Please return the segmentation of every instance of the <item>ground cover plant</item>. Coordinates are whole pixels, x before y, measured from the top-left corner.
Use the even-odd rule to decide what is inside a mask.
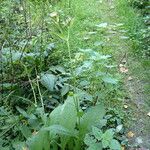
[[[133,30],[133,23],[130,29],[127,29],[123,22],[121,24],[122,19],[116,17],[117,11],[119,12],[117,1],[74,0],[76,1],[54,0],[35,1],[29,0],[2,0],[0,7],[0,17],[1,33],[0,42],[1,46],[0,57],[1,64],[0,68],[1,72],[0,77],[0,90],[1,94],[0,103],[0,149],[3,150],[67,150],[82,150],[86,149],[93,150],[109,149],[114,150],[120,150],[131,147],[139,147],[139,145],[130,145],[129,141],[132,132],[128,130],[128,121],[132,113],[128,109],[128,105],[126,101],[129,97],[125,89],[123,79],[126,74],[128,74],[128,69],[126,65],[126,54],[118,58],[119,52],[129,38],[133,39],[132,46],[140,45],[138,38],[139,34],[131,34],[130,38],[124,29],[135,33],[137,30]],[[126,1],[122,0],[128,7],[132,10]],[[111,16],[107,11],[113,10]],[[140,24],[136,22],[141,29],[142,20]],[[141,53],[147,57],[147,53],[143,52]],[[136,17],[140,20],[133,12],[133,18]],[[125,15],[129,23],[129,16]]]

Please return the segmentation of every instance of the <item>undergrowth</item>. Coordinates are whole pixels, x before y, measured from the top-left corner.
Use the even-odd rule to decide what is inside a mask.
[[[133,51],[134,55],[139,56],[143,56],[140,58],[145,58],[149,57],[150,53],[149,39],[150,35],[149,34],[149,18],[150,16],[149,11],[149,7],[150,5],[148,1],[144,1],[132,0],[134,1],[126,0],[117,1],[118,5],[117,9],[120,16],[125,24],[127,31],[128,29],[128,34],[129,34],[132,40]]]
[[[132,73],[140,80],[142,85],[144,85],[144,89],[146,101],[148,105],[149,106],[150,106],[149,99],[149,90],[150,86],[149,81],[150,76],[149,75],[149,67],[150,63],[149,58],[150,50],[149,41],[150,37],[149,26],[149,16],[150,18],[149,9],[149,5],[150,7],[149,1],[146,0],[142,1],[135,0],[131,1],[130,0],[126,1],[123,0],[119,1],[118,0],[117,6],[118,4],[117,10],[120,17],[121,18],[125,25],[124,25],[128,32],[128,34],[131,38],[131,40],[130,44],[132,44],[132,50],[128,51],[129,55],[131,56],[130,63],[129,65],[132,70]],[[131,62],[135,61],[134,62],[134,63]],[[140,68],[140,72],[139,70]]]
[[[107,23],[101,22],[101,11],[100,9],[101,3],[93,0],[89,2],[89,0],[63,1],[31,1],[29,0],[25,1],[7,0],[1,2],[1,41],[1,72],[0,91],[2,92],[0,112],[0,132],[0,150],[14,150],[47,150],[51,149],[55,150],[60,149],[64,150],[101,149],[108,149],[121,150],[121,146],[127,145],[127,140],[124,134],[124,111],[122,111],[124,94],[122,89],[121,76],[117,73],[117,65],[112,56],[110,50],[106,47],[107,41],[103,41],[106,31]],[[131,36],[135,42],[135,45],[139,45],[137,39],[140,37],[136,33],[143,24],[136,23],[140,20],[133,12],[131,8],[131,12],[127,13],[127,20],[126,21],[129,32],[131,31]],[[124,10],[126,14],[128,7],[125,7]]]

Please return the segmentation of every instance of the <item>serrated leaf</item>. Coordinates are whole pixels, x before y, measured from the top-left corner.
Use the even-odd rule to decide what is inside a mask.
[[[117,140],[113,139],[112,139],[110,143],[110,146],[109,147],[113,150],[121,150],[121,146],[119,142]]]
[[[102,136],[102,143],[104,148],[108,147],[110,143],[113,138],[114,133],[113,130],[114,129],[109,129],[105,131],[105,132]]]
[[[96,127],[93,126],[92,128],[92,132],[95,137],[97,140],[101,140],[102,139],[102,135],[103,135],[102,131]]]
[[[44,86],[50,91],[54,91],[54,89],[57,78],[55,75],[51,74],[42,74],[41,76],[41,80],[40,80],[43,86]]]
[[[100,143],[93,143],[95,144],[91,144],[87,150],[102,150],[102,144]]]
[[[84,143],[88,146],[89,146],[96,143],[96,139],[94,139],[94,137],[89,134],[86,134],[84,139]]]
[[[109,145],[109,141],[105,140],[102,140],[102,144],[103,148],[107,148]]]
[[[106,130],[102,137],[104,139],[110,141],[113,139],[114,132],[113,129],[110,129]]]

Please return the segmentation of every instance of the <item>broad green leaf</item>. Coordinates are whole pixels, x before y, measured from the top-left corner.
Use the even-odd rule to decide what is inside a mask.
[[[96,55],[91,56],[90,59],[99,61],[100,60],[105,60],[111,57],[111,55],[102,55],[98,53],[95,53]]]
[[[110,143],[110,146],[109,147],[113,150],[121,150],[121,146],[119,142],[117,140],[113,139],[112,139]]]
[[[108,141],[104,139],[103,138],[102,143],[103,148],[107,148],[109,145],[109,141]]]
[[[51,71],[55,73],[59,73],[64,74],[66,73],[65,69],[61,66],[51,66],[50,68],[50,72]]]
[[[106,130],[104,134],[102,136],[103,139],[110,141],[113,139],[114,132],[113,129],[109,129],[107,130]]]
[[[17,150],[23,150],[23,147],[27,147],[26,146],[25,142],[23,142],[16,140],[17,141],[13,141],[12,144],[14,149]],[[9,148],[9,150],[10,150],[10,149]]]
[[[26,139],[30,137],[32,135],[30,129],[26,126],[23,125],[21,126],[20,127],[21,132]]]
[[[69,91],[70,87],[69,89],[69,85],[64,85],[62,89],[61,90],[61,94],[62,96],[66,95]]]
[[[22,109],[20,107],[16,106],[16,108],[19,112],[20,113],[26,118],[28,118],[29,117],[27,113]]]
[[[56,124],[61,125],[67,129],[71,131],[73,131],[75,128],[76,123],[77,119],[77,113],[76,108],[74,102],[74,98],[72,97],[68,97],[64,104],[60,106],[59,106],[52,111],[50,115],[50,124],[52,125]]]
[[[96,143],[96,139],[94,139],[94,137],[89,134],[86,134],[84,139],[84,143],[88,146],[92,145],[92,144]]]
[[[57,78],[55,75],[51,74],[42,74],[41,77],[41,81],[42,85],[46,87],[49,91],[54,91],[54,89]]]
[[[90,130],[92,126],[96,124],[98,122],[103,118],[105,114],[105,110],[103,106],[101,105],[96,105],[96,106],[89,108],[86,113],[82,116],[80,125],[80,129],[83,135],[88,131],[86,130]]]
[[[105,126],[106,126],[107,122],[107,119],[102,119],[101,121],[100,119],[99,126],[101,128]]]
[[[122,125],[118,125],[116,128],[116,132],[118,133],[123,129],[123,125],[121,124]]]
[[[50,148],[49,140],[48,136],[48,132],[46,131],[40,131],[35,135],[34,135],[30,138],[28,139],[27,144],[28,145],[30,150],[49,150]]]
[[[0,89],[1,91],[3,87],[3,90],[11,90],[16,89],[17,85],[18,84],[8,83],[4,83],[0,84]]]
[[[110,143],[113,138],[114,133],[113,130],[114,129],[109,129],[105,131],[105,132],[102,136],[102,143],[104,148],[108,147]]]
[[[115,84],[117,84],[118,80],[115,79],[110,77],[105,77],[101,79],[106,83]]]
[[[3,62],[16,61],[20,59],[20,58],[24,56],[24,53],[18,51],[12,50],[10,49],[12,48],[4,48],[2,51],[2,58]]]
[[[102,150],[102,144],[100,143],[93,143],[95,144],[91,144],[87,150]]]
[[[93,126],[92,128],[92,132],[95,137],[97,140],[101,140],[102,139],[102,135],[103,135],[102,131],[96,127]]]
[[[71,132],[73,132],[72,136],[74,136],[75,129],[77,118],[77,113],[76,108],[74,102],[74,98],[72,97],[68,97],[64,104],[54,109],[50,115],[50,125],[54,125],[55,124],[60,125]],[[69,140],[69,138],[67,137],[61,136],[61,144],[62,148],[65,148],[66,145]],[[54,137],[54,134],[51,134],[51,137]]]
[[[64,135],[69,136],[75,136],[75,132],[72,132],[64,127],[60,125],[51,125],[51,126],[43,128],[42,130],[49,131],[54,134]]]

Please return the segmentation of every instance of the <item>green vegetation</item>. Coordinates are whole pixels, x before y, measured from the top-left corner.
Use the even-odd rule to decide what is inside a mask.
[[[131,8],[126,0],[111,2],[90,0],[67,0],[50,0],[41,1],[33,0],[2,0],[0,7],[0,18],[1,32],[0,43],[1,49],[0,53],[1,57],[0,92],[1,92],[0,105],[0,149],[3,150],[67,150],[99,150],[103,149],[120,150],[126,147],[130,147],[126,134],[127,130],[127,126],[130,116],[130,112],[126,111],[128,105],[124,100],[128,96],[125,90],[123,81],[124,75],[128,72],[124,63],[123,65],[124,51],[120,52],[121,49],[126,48],[126,42],[132,46],[127,50],[139,56],[141,53],[143,57],[148,58],[148,46],[145,41],[144,33],[148,30],[144,24],[141,16],[135,13],[135,8]],[[108,14],[111,9],[113,14]],[[124,30],[129,32],[124,34]],[[148,64],[147,60],[144,64]]]
[[[128,50],[129,55],[131,55],[132,56],[129,61],[129,65],[134,75],[142,81],[145,85],[144,84],[145,90],[145,92],[147,96],[147,102],[150,107],[149,98],[149,92],[150,86],[149,82],[150,74],[149,69],[150,63],[149,59],[150,51],[150,44],[149,46],[150,41],[149,40],[150,34],[149,29],[150,31],[149,24],[149,16],[150,18],[149,9],[150,4],[148,0],[140,1],[136,0],[130,1],[127,3],[127,1],[121,0],[122,1],[118,1],[117,6],[118,14],[119,14],[122,21],[123,22],[125,23],[125,27],[127,30],[131,40],[130,44],[132,45],[132,50],[131,48],[129,52]],[[130,6],[131,4],[132,8]]]
[[[149,28],[149,10],[148,12],[149,6],[149,2],[144,0],[145,1],[132,1],[128,3],[125,1],[122,0],[118,2],[118,10],[119,14],[121,14],[123,21],[126,25],[126,27],[133,42],[133,46],[134,46],[133,50],[134,54],[139,55],[144,57],[148,57],[150,52],[150,48],[148,43],[150,42],[149,39],[150,35]],[[129,9],[129,4],[134,5],[133,9]],[[134,8],[135,6],[136,8],[135,10]]]

